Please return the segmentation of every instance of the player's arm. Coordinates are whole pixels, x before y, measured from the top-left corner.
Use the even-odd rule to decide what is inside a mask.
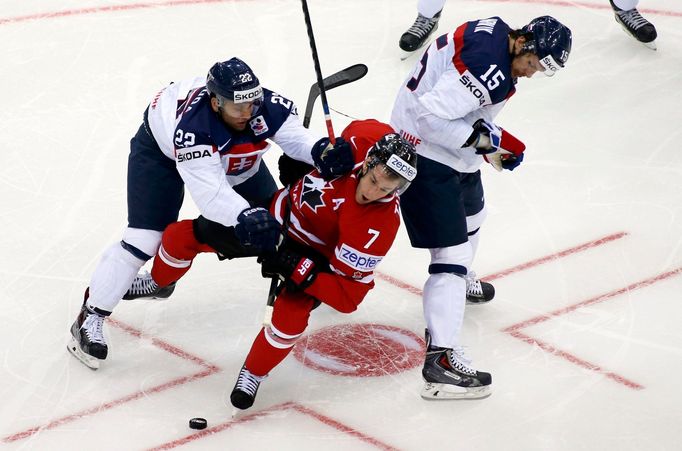
[[[225,176],[225,170],[220,160],[220,154],[210,145],[203,144],[195,146],[178,148],[175,153],[175,160],[178,171],[200,213],[206,218],[227,226],[234,226],[237,222],[237,216],[243,210],[249,207],[249,203],[232,189]]]
[[[353,152],[355,167],[359,167],[364,161],[370,148],[382,137],[389,133],[395,133],[395,130],[388,124],[372,119],[358,120],[353,121],[343,130],[341,135],[345,140],[351,144],[351,148]]]
[[[211,145],[195,145],[197,146],[178,148],[176,152],[176,164],[178,171],[184,182],[190,195],[197,206],[202,216],[210,220],[226,226],[234,226],[237,222],[237,215],[250,206],[246,200],[234,191],[227,181],[219,154]]]
[[[389,218],[384,211],[380,218],[367,216],[367,223],[377,225],[367,227],[363,224],[353,224],[341,228],[341,232],[334,256],[328,264],[332,272],[322,272],[314,261],[301,253],[285,249],[281,250],[275,255],[264,258],[262,262],[262,272],[265,277],[278,277],[285,281],[287,289],[304,292],[342,313],[350,313],[355,311],[366,295],[374,286],[374,270],[393,243],[399,224],[398,214],[392,211]]]
[[[212,146],[200,145],[186,148],[181,148],[176,151],[176,164],[179,172],[184,181],[191,196],[201,213],[195,233],[200,241],[211,246],[227,255],[222,244],[226,238],[225,227],[234,228],[235,246],[243,246],[245,252],[251,255],[274,251],[280,240],[281,232],[281,225],[265,208],[252,208],[246,200],[232,189],[227,180],[218,152],[213,152]]]
[[[303,126],[297,114],[291,112],[272,139],[283,151],[287,155],[293,159],[313,165],[313,159],[311,153],[312,146],[320,139]]]
[[[366,212],[361,221],[341,227],[339,239],[334,251],[334,256],[329,263],[333,272],[329,274],[320,274],[321,279],[319,284],[306,291],[308,293],[341,312],[350,312],[355,310],[370,289],[374,288],[374,271],[389,250],[395,238],[399,225],[399,215],[392,205],[379,213]],[[344,224],[342,215],[341,224]]]
[[[417,126],[419,135],[431,142],[449,149],[463,148],[473,131],[472,125],[465,117],[480,109],[486,104],[490,104],[489,95],[485,87],[472,90],[466,87],[461,81],[462,77],[456,70],[452,69],[443,73],[433,89],[422,95],[419,99],[420,108],[417,119]]]
[[[261,272],[264,277],[277,277],[284,282],[287,290],[295,292],[303,292],[314,297],[320,301],[343,313],[350,313],[356,310],[357,306],[364,298],[366,294],[374,285],[371,279],[364,283],[353,279],[337,272],[321,272],[321,261],[317,263],[299,250],[290,249],[285,246],[273,254],[261,257],[259,260],[261,264]]]
[[[353,155],[348,143],[341,138],[336,138],[335,145],[331,145],[328,138],[319,139],[303,126],[292,103],[280,96],[272,95],[272,102],[283,102],[289,105],[290,113],[280,128],[271,139],[291,158],[313,165],[326,180],[351,172],[353,166]]]

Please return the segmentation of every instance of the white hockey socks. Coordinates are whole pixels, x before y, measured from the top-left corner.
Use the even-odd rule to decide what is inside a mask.
[[[439,273],[430,275],[424,287],[423,294],[423,300],[424,314],[429,332],[434,346],[452,349],[459,345],[459,337],[463,321],[466,299],[466,283],[465,279],[457,275],[449,273]]]
[[[137,258],[122,247],[121,243],[117,242],[110,246],[103,254],[101,259],[92,275],[90,283],[88,305],[105,311],[112,312],[129,288],[145,261]]]

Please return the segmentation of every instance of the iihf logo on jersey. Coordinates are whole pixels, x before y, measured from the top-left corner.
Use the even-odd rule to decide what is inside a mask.
[[[262,115],[259,115],[249,121],[249,125],[256,136],[260,135],[264,133],[268,132],[269,129]]]
[[[322,197],[324,194],[324,189],[330,189],[330,187],[326,187],[326,183],[323,179],[311,176],[311,175],[304,176],[301,197],[301,207],[305,204],[315,212],[319,206],[326,206]]]

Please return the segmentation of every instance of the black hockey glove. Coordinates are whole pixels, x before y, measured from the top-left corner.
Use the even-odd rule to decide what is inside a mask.
[[[354,167],[354,160],[353,153],[348,143],[343,138],[338,137],[334,146],[331,146],[328,138],[324,138],[318,141],[313,147],[311,153],[315,167],[326,181],[327,180],[349,173]]]
[[[284,281],[288,290],[293,291],[303,291],[313,283],[317,275],[318,270],[313,260],[288,249],[282,249],[276,253],[263,256],[258,259],[261,264],[262,277],[276,277]]]
[[[237,219],[238,223],[235,227],[235,234],[242,245],[252,250],[256,253],[270,253],[275,252],[282,239],[282,235],[281,224],[272,216],[268,210],[260,207],[248,208],[244,210],[239,214]]]
[[[315,168],[311,165],[302,161],[296,160],[283,153],[278,161],[279,177],[280,182],[285,186],[289,186],[293,184]]]

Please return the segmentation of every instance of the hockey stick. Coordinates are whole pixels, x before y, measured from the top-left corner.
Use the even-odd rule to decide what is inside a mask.
[[[363,64],[356,64],[331,75],[322,80],[323,86],[321,90],[319,83],[314,83],[310,89],[304,117],[303,126],[308,129],[312,113],[312,111],[315,101],[322,91],[332,89],[360,79],[368,72],[367,66]],[[267,327],[271,322],[279,279],[274,276],[271,281],[267,299],[263,323]],[[284,218],[282,229],[286,232],[289,223],[290,209],[287,207]]]
[[[274,309],[274,303],[276,298],[277,290],[280,280],[278,277],[272,277],[266,303],[266,307],[264,315],[263,324],[265,326],[271,325],[272,317]],[[284,234],[280,247],[286,239],[286,235],[288,228],[290,216],[290,210],[288,193],[285,200],[285,213],[283,219],[282,229]]]
[[[318,87],[319,87],[321,100],[330,143],[333,145],[335,144],[335,134],[333,128],[324,85],[317,51],[315,41],[313,30],[307,3],[307,0],[301,0],[310,46],[312,54]]]
[[[322,81],[324,90],[326,91],[358,80],[362,78],[367,74],[368,70],[367,66],[363,64],[356,64],[347,68],[337,72],[327,77]],[[318,83],[314,83],[310,89],[303,121],[303,126],[307,128],[309,127],[315,102],[317,98],[321,93]]]

